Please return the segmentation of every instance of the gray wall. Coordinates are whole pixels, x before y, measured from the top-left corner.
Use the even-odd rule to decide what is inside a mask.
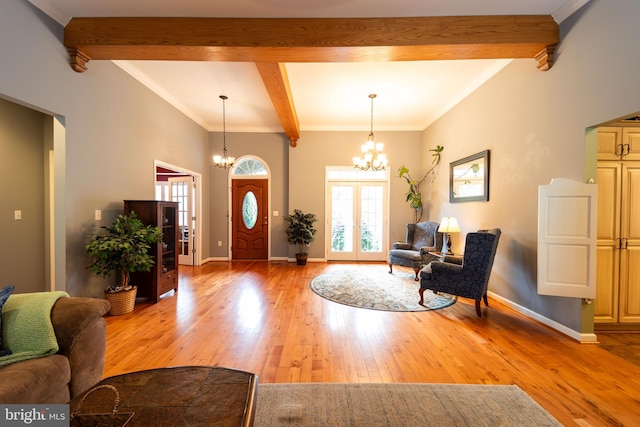
[[[0,249],[0,288],[9,285],[14,285],[17,293],[47,291],[45,265],[45,241],[44,237],[45,219],[44,209],[45,191],[44,165],[48,156],[44,148],[44,115],[31,109],[0,99],[0,169],[2,176],[0,183]],[[21,210],[22,220],[14,220],[14,210]]]
[[[91,61],[87,72],[80,74],[70,70],[68,54],[62,43],[62,28],[24,0],[5,0],[0,5],[0,27],[9,37],[0,37],[0,53],[11,60],[0,61],[0,96],[48,114],[62,116],[66,127],[65,154],[55,173],[63,175],[57,182],[56,197],[65,200],[56,215],[56,223],[63,225],[64,235],[55,237],[63,241],[62,252],[66,258],[66,277],[63,288],[73,295],[100,296],[105,284],[102,279],[92,275],[85,267],[88,261],[84,249],[87,234],[111,222],[123,209],[123,199],[154,199],[154,160],[159,160],[203,174],[204,217],[208,219],[210,162],[207,132],[147,89],[110,61]],[[103,211],[102,221],[94,221],[94,212],[97,208]],[[209,235],[209,221],[204,221],[203,230],[205,236]],[[208,240],[203,245],[203,252],[209,254]]]
[[[284,225],[281,217],[287,209],[286,204],[288,193],[287,185],[288,179],[287,159],[288,153],[287,149],[289,142],[284,134],[276,133],[227,133],[227,143],[228,155],[238,158],[249,155],[257,157],[267,165],[271,175],[271,210],[270,217],[272,233],[271,244],[271,257],[276,258],[287,257],[287,242],[283,239],[284,233]],[[228,194],[227,190],[230,183],[228,179],[230,169],[224,169],[212,167],[210,182],[211,194],[211,232],[209,236],[211,243],[211,249],[210,256],[216,258],[226,258],[230,256],[228,252]],[[211,154],[222,154],[223,140],[221,132],[210,133],[209,144]],[[279,217],[272,216],[273,211],[279,211]],[[216,246],[218,241],[223,242],[221,247]]]
[[[560,177],[583,181],[594,176],[595,144],[586,144],[585,133],[587,128],[640,110],[640,86],[634,83],[640,71],[640,61],[635,44],[640,38],[640,26],[636,25],[640,12],[640,2],[633,0],[593,0],[588,5],[561,25],[562,40],[552,69],[547,72],[538,71],[533,60],[514,61],[451,111],[425,131],[425,150],[439,143],[446,146],[442,161],[447,165],[452,161],[486,149],[491,149],[491,175],[490,202],[448,204],[448,179],[439,180],[435,208],[440,216],[451,215],[458,219],[463,232],[455,237],[454,249],[462,243],[465,233],[480,228],[501,226],[503,232],[490,284],[490,290],[532,311],[577,331],[590,332],[593,325],[582,325],[582,303],[579,299],[539,296],[536,291],[538,187]],[[427,161],[426,150],[422,160]]]
[[[300,209],[306,213],[315,213],[320,220],[317,224],[318,234],[309,249],[309,258],[324,258],[325,209],[325,166],[351,166],[353,156],[360,154],[360,147],[367,140],[368,131],[364,128],[362,132],[303,132],[297,146],[289,148],[289,190],[288,213],[292,213],[294,209]],[[408,189],[405,181],[396,177],[396,172],[400,165],[404,164],[411,170],[420,171],[420,158],[422,142],[422,132],[375,132],[376,141],[384,142],[386,155],[390,160],[389,168],[391,172],[390,187],[390,214],[389,223],[390,233],[389,242],[404,240],[406,223],[413,221],[413,212],[405,202],[405,195]],[[296,247],[289,245],[289,258],[295,257]]]

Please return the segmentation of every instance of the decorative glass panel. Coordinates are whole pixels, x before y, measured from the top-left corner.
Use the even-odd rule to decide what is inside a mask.
[[[233,173],[236,175],[269,175],[263,163],[257,160],[250,158],[242,160],[234,166]]]
[[[331,250],[334,252],[353,252],[353,233],[354,229],[353,218],[353,201],[354,195],[352,186],[336,186],[332,186],[332,212],[331,231],[332,235],[331,242]]]
[[[256,196],[253,192],[248,191],[245,196],[242,205],[242,215],[245,226],[248,229],[253,229],[256,225],[258,213],[258,208]]]
[[[381,244],[383,236],[384,227],[383,220],[383,209],[384,205],[383,200],[383,187],[378,185],[361,185],[361,216],[360,220],[361,226],[361,246],[360,250],[363,252],[381,252],[382,248]]]

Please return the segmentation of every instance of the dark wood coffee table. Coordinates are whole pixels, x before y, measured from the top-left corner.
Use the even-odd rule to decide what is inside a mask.
[[[120,405],[119,412],[135,412],[132,422],[126,425],[159,427],[170,426],[252,426],[254,417],[257,382],[257,376],[251,373],[220,367],[187,366],[156,369],[129,373],[104,379],[96,385],[108,384],[116,387],[120,395]],[[102,388],[94,391],[83,402],[79,412],[83,414],[94,413],[108,413],[113,409],[114,395],[112,390]],[[70,412],[72,413],[85,393],[76,397],[70,404]]]

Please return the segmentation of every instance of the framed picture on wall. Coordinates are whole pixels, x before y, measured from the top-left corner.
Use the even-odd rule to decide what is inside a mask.
[[[490,151],[486,150],[450,163],[450,202],[455,203],[473,201],[489,201],[489,181]]]

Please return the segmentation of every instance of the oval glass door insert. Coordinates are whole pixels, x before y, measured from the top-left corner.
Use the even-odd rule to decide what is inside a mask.
[[[252,229],[255,227],[257,220],[258,209],[256,196],[253,192],[249,191],[245,195],[242,205],[242,215],[244,224],[247,229]]]

